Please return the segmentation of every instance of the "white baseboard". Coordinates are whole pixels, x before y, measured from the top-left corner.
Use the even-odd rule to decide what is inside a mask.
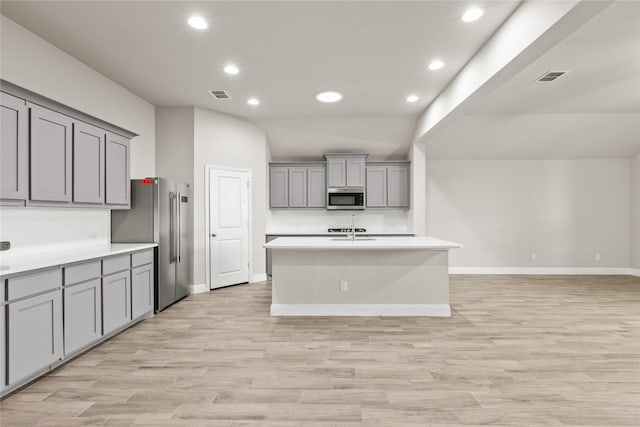
[[[271,304],[271,316],[396,316],[400,317],[409,316],[420,316],[449,317],[451,313],[449,304]]]
[[[267,274],[265,273],[261,273],[263,274],[257,274],[252,276],[251,279],[250,283],[253,283],[265,281],[267,280]]]
[[[191,295],[196,294],[208,292],[210,290],[206,283],[202,283],[200,284],[194,284],[190,286],[189,294]]]
[[[630,274],[634,276],[640,277],[640,269],[632,268]]]
[[[630,268],[594,268],[586,267],[584,268],[544,267],[463,267],[449,267],[449,274],[505,275],[629,275],[633,274]]]

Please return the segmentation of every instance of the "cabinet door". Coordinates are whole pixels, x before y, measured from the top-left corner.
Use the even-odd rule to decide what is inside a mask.
[[[85,283],[65,288],[63,291],[64,307],[64,354],[68,355],[88,345],[102,336],[101,295],[101,282],[99,278]]]
[[[153,264],[149,264],[132,269],[131,274],[131,289],[132,311],[132,318],[135,319],[149,312],[153,309],[154,299],[154,287]]]
[[[130,270],[103,277],[102,282],[102,294],[103,334],[107,334],[126,324],[131,320],[130,287]]]
[[[346,162],[347,175],[346,184],[347,187],[364,187],[365,183],[365,159],[347,159]]]
[[[387,207],[409,207],[409,169],[405,166],[389,166],[387,169],[387,186],[388,190],[387,203]]]
[[[289,207],[296,208],[307,207],[307,168],[289,168]]]
[[[344,187],[347,185],[346,167],[346,161],[343,159],[336,159],[328,158],[327,161],[327,184],[329,188]]]
[[[73,129],[73,201],[79,203],[84,203],[103,204],[105,200],[105,131],[97,127],[81,122],[74,122]]]
[[[272,167],[270,170],[270,207],[275,208],[285,208],[289,206],[289,193],[288,168],[284,167]]]
[[[130,201],[129,156],[130,158],[129,147],[129,140],[121,136],[108,133],[106,139],[105,171],[106,187],[106,203],[116,205],[129,205]]]
[[[1,133],[0,148],[0,198],[5,199],[27,200],[28,140],[28,110],[25,101],[2,92],[0,96],[1,108],[1,116],[0,129]]]
[[[9,386],[47,367],[62,357],[63,336],[62,331],[62,299],[60,289],[12,303],[7,305],[8,317],[8,380]]]
[[[31,133],[30,148],[30,199],[37,201],[54,201],[67,202],[72,200],[72,119],[59,113],[32,104],[30,108],[31,119],[30,124]]]
[[[326,188],[326,171],[324,167],[311,167],[307,169],[307,206],[310,208],[321,208],[326,206],[327,191]]]
[[[366,169],[366,203],[367,207],[387,207],[387,167],[383,166],[368,166]]]

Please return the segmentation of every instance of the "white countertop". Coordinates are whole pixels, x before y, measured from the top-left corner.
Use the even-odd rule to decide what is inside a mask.
[[[280,237],[264,245],[265,248],[275,249],[304,250],[319,250],[324,249],[339,250],[352,249],[373,250],[445,250],[458,248],[462,248],[461,244],[450,242],[432,237],[418,236],[413,237],[409,236],[387,236],[370,238],[356,237],[355,241],[343,236],[337,236],[335,237]]]
[[[126,253],[158,246],[156,243],[119,243],[117,244],[111,244],[95,246],[83,246],[76,248],[67,248],[54,251],[36,252],[30,254],[10,255],[0,254],[0,275],[4,276],[17,273],[38,269],[57,266],[82,261]]]

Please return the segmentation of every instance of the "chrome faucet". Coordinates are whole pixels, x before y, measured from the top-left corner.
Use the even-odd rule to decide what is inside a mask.
[[[355,214],[352,214],[352,218],[351,235],[352,241],[355,241],[356,234],[355,221]]]

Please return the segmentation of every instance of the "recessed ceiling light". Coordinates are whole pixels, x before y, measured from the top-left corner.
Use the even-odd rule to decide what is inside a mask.
[[[475,21],[480,18],[484,14],[484,10],[480,8],[476,7],[471,7],[464,13],[461,19],[465,22],[471,22]]]
[[[207,28],[208,28],[208,24],[202,17],[198,16],[193,16],[188,19],[188,21],[189,25],[196,29],[203,30]]]
[[[256,106],[260,104],[260,101],[256,98],[251,98],[247,100],[247,102],[249,105]]]
[[[429,64],[428,68],[433,71],[438,70],[444,67],[445,63],[441,60],[437,59],[435,60],[434,60]]]
[[[228,74],[235,75],[239,73],[239,71],[238,67],[232,64],[229,64],[224,67],[224,71]]]
[[[409,95],[406,99],[407,102],[411,103],[415,102],[419,100],[419,97],[416,95]]]
[[[317,94],[316,94],[315,98],[319,101],[325,103],[331,103],[335,102],[340,101],[343,97],[341,93],[333,91],[325,91]]]

